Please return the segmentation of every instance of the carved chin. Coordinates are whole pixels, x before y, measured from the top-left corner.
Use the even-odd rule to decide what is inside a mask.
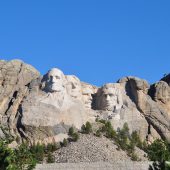
[[[106,108],[107,111],[113,111],[113,108]]]
[[[51,92],[61,92],[61,90],[55,89],[51,89]]]
[[[91,109],[91,105],[85,105],[86,110],[87,109]]]
[[[85,106],[87,109],[91,109],[91,102],[85,102]]]

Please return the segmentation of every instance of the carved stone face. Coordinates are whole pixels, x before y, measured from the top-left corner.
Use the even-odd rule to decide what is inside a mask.
[[[118,85],[116,84],[108,84],[104,85],[101,89],[100,93],[101,93],[98,100],[100,101],[97,102],[98,104],[99,109],[111,111],[115,111],[121,108],[122,104],[123,106],[122,97],[120,91],[121,90],[117,87]]]
[[[47,86],[46,88],[51,92],[61,92],[64,88],[64,75],[62,71],[56,68],[51,69],[48,73],[47,76],[48,77],[47,80],[46,86]]]
[[[83,101],[85,105],[85,106],[87,109],[91,109],[92,105],[92,94],[94,93],[92,89],[88,86],[85,86],[82,91],[83,97]]]
[[[114,106],[116,106],[117,100],[117,95],[116,97],[114,89],[110,88],[106,89],[105,90],[104,88],[103,93],[102,99],[103,107],[105,110],[111,110],[109,111],[114,110]]]
[[[67,83],[67,89],[70,96],[77,99],[81,99],[82,97],[81,89],[81,85],[80,81],[76,76],[68,75],[67,77],[66,75]]]

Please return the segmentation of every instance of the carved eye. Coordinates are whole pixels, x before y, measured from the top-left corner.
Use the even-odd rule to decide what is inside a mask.
[[[57,78],[55,79],[60,79],[60,77],[58,76],[54,76]]]

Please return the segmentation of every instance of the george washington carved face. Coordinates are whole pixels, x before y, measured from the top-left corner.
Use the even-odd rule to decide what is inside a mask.
[[[54,68],[50,70],[47,74],[47,78],[45,87],[48,91],[53,92],[59,92],[63,91],[65,82],[65,78],[63,72],[60,70],[56,68]]]

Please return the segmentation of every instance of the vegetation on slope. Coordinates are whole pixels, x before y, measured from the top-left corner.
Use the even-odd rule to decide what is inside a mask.
[[[153,161],[158,162],[155,166],[159,169],[165,168],[165,162],[170,160],[170,145],[168,142],[158,139],[154,141],[151,145],[147,145],[145,141],[141,141],[141,140],[137,132],[135,131],[130,134],[128,125],[126,122],[121,130],[115,131],[109,121],[101,120],[96,120],[102,124],[102,125],[99,129],[94,132],[92,130],[92,126],[90,122],[88,122],[82,126],[81,133],[85,134],[94,133],[95,136],[99,137],[102,135],[114,141],[114,142],[118,147],[118,149],[121,149],[127,152],[128,156],[130,156],[133,161],[139,161],[139,159],[135,152],[135,146],[143,150],[147,153],[149,161]],[[61,147],[66,147],[70,142],[76,142],[79,138],[79,133],[75,131],[76,130],[72,127],[68,131],[69,138],[64,140],[58,145],[57,143],[47,144],[49,145],[38,144],[30,146],[26,143],[21,144],[18,148],[12,149],[8,147],[9,142],[2,140],[0,142],[0,169],[5,170],[11,170],[26,169],[30,170],[34,168],[37,163],[42,163],[45,159],[47,163],[52,163],[55,161],[54,156],[52,153]]]
[[[7,142],[3,140],[3,142],[1,139],[0,144],[0,169],[3,170],[24,170],[22,169],[33,170],[36,165],[36,163],[42,163],[46,158],[47,163],[53,163],[54,161],[54,157],[51,153],[58,149],[58,147],[55,143],[46,145],[47,146],[38,143],[38,144],[31,146],[30,146],[26,143],[21,144],[18,148],[13,149],[8,147],[8,143]]]

